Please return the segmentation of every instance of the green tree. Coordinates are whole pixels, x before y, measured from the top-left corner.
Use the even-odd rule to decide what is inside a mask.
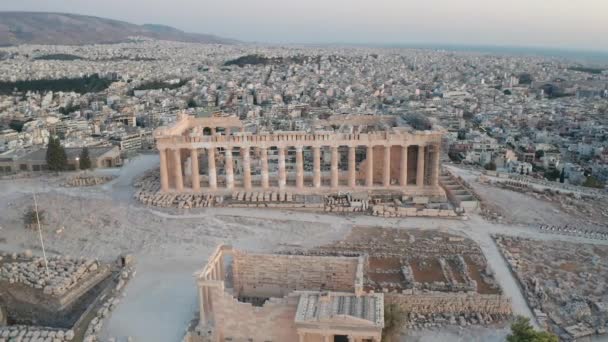
[[[382,342],[390,342],[397,335],[404,325],[406,316],[403,310],[396,304],[385,304],[384,311],[384,327],[382,331]]]
[[[59,139],[59,138],[50,137],[49,140],[46,153],[46,160],[49,170],[57,172],[62,171],[66,169],[67,161],[67,156],[65,151]]]
[[[559,177],[560,179],[560,171],[559,171],[556,169],[552,169],[552,170],[545,172],[544,177],[550,181],[556,181]]]
[[[603,189],[605,186],[604,182],[601,181],[592,175],[589,175],[586,179],[584,183],[582,185],[586,187],[596,188]]]
[[[491,161],[483,166],[487,170],[492,171],[496,171],[497,167],[497,165],[492,161]]]
[[[87,147],[84,147],[81,151],[79,158],[79,168],[82,170],[87,170],[92,168],[92,165],[89,154],[89,151]]]
[[[531,326],[529,318],[518,316],[515,321],[511,326],[511,333],[507,337],[507,342],[558,342],[558,337],[553,334],[543,331],[541,332],[537,331]]]
[[[189,99],[187,103],[188,108],[194,108],[198,106],[197,102],[193,99]]]
[[[44,211],[42,210],[38,210],[38,215],[36,215],[36,212],[34,207],[29,207],[25,212],[23,216],[23,222],[26,228],[34,228],[37,226],[38,220],[39,218],[40,223],[43,224],[45,220]]]
[[[458,133],[457,134],[457,139],[460,140],[466,140],[466,136],[467,130],[465,129],[459,129]]]

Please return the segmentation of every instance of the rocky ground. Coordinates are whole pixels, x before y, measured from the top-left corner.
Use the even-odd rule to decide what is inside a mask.
[[[22,216],[24,211],[32,202],[32,192],[38,193],[39,206],[46,211],[46,223],[43,227],[43,235],[47,251],[51,256],[59,253],[111,261],[122,253],[133,253],[137,261],[137,274],[128,284],[125,297],[104,325],[102,334],[105,338],[116,337],[121,341],[130,335],[137,341],[155,342],[179,341],[197,308],[193,273],[205,263],[214,246],[221,242],[230,243],[239,248],[258,251],[268,251],[295,247],[312,248],[345,238],[355,225],[409,229],[430,229],[466,235],[479,245],[504,293],[513,298],[514,313],[532,316],[515,279],[490,236],[497,233],[541,239],[545,241],[572,241],[608,245],[608,241],[591,240],[586,238],[544,233],[531,227],[537,224],[532,213],[537,210],[548,219],[556,215],[553,207],[535,206],[538,200],[526,202],[514,199],[499,204],[523,209],[522,224],[490,223],[473,214],[468,221],[431,218],[383,218],[367,216],[354,217],[253,208],[206,208],[187,210],[146,208],[133,199],[133,182],[137,175],[158,165],[158,156],[150,155],[137,158],[120,170],[99,170],[95,174],[118,176],[106,184],[81,188],[66,188],[61,185],[65,179],[55,178],[42,178],[0,181],[0,250],[20,252],[28,248],[40,255],[40,244],[37,232],[23,228]],[[415,336],[420,341],[437,341],[418,331]],[[429,331],[428,336],[445,336],[442,329],[440,334],[436,331]]]

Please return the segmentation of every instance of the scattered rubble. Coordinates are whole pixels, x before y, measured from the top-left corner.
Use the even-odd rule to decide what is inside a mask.
[[[556,241],[539,241],[498,235],[494,238],[501,251],[521,285],[527,300],[540,324],[546,326],[564,340],[570,340],[594,334],[605,334],[608,326],[608,247]]]

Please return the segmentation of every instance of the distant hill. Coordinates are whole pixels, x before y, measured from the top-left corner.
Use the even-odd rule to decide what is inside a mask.
[[[137,25],[121,21],[96,17],[72,14],[35,12],[0,12],[0,46],[6,46],[24,44],[60,45],[79,45],[101,43],[116,43],[125,41],[129,36],[142,36],[157,39],[184,42],[221,44],[234,44],[238,41],[206,34],[188,33],[169,26],[151,24]]]

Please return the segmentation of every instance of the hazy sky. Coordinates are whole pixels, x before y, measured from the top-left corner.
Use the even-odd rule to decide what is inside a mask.
[[[578,48],[608,51],[608,0],[353,0],[108,0],[0,0],[0,10],[72,12],[128,21],[139,24],[150,23],[170,25],[191,32],[210,33],[247,41],[279,43],[436,43]]]

